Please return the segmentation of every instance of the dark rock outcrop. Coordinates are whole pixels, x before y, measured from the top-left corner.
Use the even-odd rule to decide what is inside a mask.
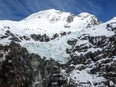
[[[0,45],[0,87],[62,87],[66,87],[67,80],[60,72],[60,67],[59,63],[53,60],[54,59],[46,60],[46,58],[42,58],[38,55],[33,54],[29,54],[27,50],[18,44],[14,43],[16,42],[11,42],[11,44],[6,46],[4,46]]]
[[[87,43],[82,43],[78,45],[79,42],[77,38],[77,40],[68,41],[67,43],[73,47],[71,49],[66,50],[69,55],[70,53],[70,60],[67,64],[68,66],[67,73],[71,73],[72,71],[77,70],[81,71],[86,69],[88,68],[92,68],[86,72],[90,73],[88,74],[94,75],[98,75],[98,77],[102,77],[106,79],[106,80],[103,81],[99,83],[95,82],[94,81],[94,86],[98,87],[102,85],[102,87],[115,87],[116,81],[116,72],[115,67],[116,69],[116,62],[115,64],[116,60],[116,35],[110,36],[112,37],[101,36],[97,36],[95,37],[91,36],[87,36],[85,35],[84,37],[80,39],[80,40],[84,42],[85,40],[86,42]],[[79,87],[83,87],[85,85],[83,84],[87,84],[89,83],[83,83],[79,82],[78,85],[81,84],[81,86]],[[79,67],[74,67],[77,66],[80,65]],[[86,87],[90,87],[92,86],[88,86]],[[71,68],[70,66],[71,64]],[[112,85],[111,83],[112,81]]]

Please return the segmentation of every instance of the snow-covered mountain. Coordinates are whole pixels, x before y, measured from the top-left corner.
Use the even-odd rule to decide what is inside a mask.
[[[5,31],[10,29],[11,32],[20,36],[27,35],[29,39],[30,37],[30,35],[33,34],[42,34],[40,35],[47,34],[49,36],[53,36],[53,34],[57,33],[57,34],[65,32],[69,32],[80,31],[85,28],[88,27],[94,26],[98,24],[99,24],[99,23],[96,17],[88,13],[82,13],[76,16],[75,16],[72,14],[63,12],[56,10],[52,9],[50,10],[43,11],[33,14],[30,16],[21,21],[18,22],[14,21],[10,21],[4,20],[6,21],[0,21],[0,27],[2,30],[2,32],[6,32]]]
[[[10,21],[8,20],[0,21],[0,70],[5,73],[0,73],[0,87],[6,87],[5,84],[6,83],[4,79],[9,79],[13,81],[7,81],[8,85],[18,87],[115,87],[116,85],[116,76],[115,78],[116,72],[116,35],[116,19],[115,17],[109,21],[105,23],[101,23],[94,15],[87,13],[83,12],[78,15],[74,15],[70,13],[60,11],[52,9],[38,12],[33,14],[26,18],[20,21]],[[15,77],[10,76],[14,71]],[[3,68],[6,68],[10,71],[6,72]],[[20,75],[22,77],[19,79]],[[28,75],[29,77],[25,76]]]
[[[65,58],[66,58],[67,60],[68,56],[65,52],[65,51],[67,47],[66,43],[69,38],[77,38],[81,31],[82,31],[91,27],[95,26],[99,24],[99,22],[96,17],[88,13],[82,13],[76,16],[75,16],[72,14],[63,12],[56,10],[52,9],[50,10],[42,11],[31,15],[23,20],[18,22],[14,21],[1,21],[0,24],[1,32],[0,30],[1,42],[4,44],[9,43],[13,40],[14,40],[21,43],[22,45],[32,52],[36,53],[42,56],[45,56],[49,58],[55,58],[57,61],[57,59],[61,61]],[[57,38],[55,37],[61,38],[61,39],[57,41],[57,40],[54,41],[53,39]],[[56,55],[55,53],[51,55],[54,51],[54,48],[56,51]],[[51,41],[47,43],[43,43],[47,41]],[[36,50],[35,48],[38,48],[38,45],[40,48]],[[65,35],[65,37],[61,37]],[[68,39],[66,39],[67,37]],[[59,57],[60,55],[60,59]]]

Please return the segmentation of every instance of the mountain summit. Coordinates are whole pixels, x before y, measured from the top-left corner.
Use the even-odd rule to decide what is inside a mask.
[[[76,16],[70,13],[64,12],[57,10],[52,9],[50,10],[40,11],[40,12],[32,14],[32,15],[26,18],[21,21],[15,22],[17,21],[0,21],[1,26],[0,27],[3,28],[5,27],[3,26],[9,26],[9,29],[11,26],[11,32],[14,32],[16,34],[20,34],[18,33],[23,34],[24,32],[24,35],[33,34],[46,34],[50,36],[53,36],[53,34],[58,33],[58,34],[62,32],[69,32],[80,31],[85,28],[89,28],[97,25],[100,24],[100,23],[96,17],[95,16],[88,13],[82,13]],[[15,31],[17,30],[18,32]]]
[[[84,12],[77,15],[74,15],[70,13],[60,11],[58,10],[52,9],[38,12],[33,14],[26,18],[20,21],[10,21],[8,20],[0,21],[0,78],[0,87],[57,87],[107,87],[116,87],[116,62],[116,18],[114,18],[109,21],[105,23],[100,23],[98,19],[94,15]]]

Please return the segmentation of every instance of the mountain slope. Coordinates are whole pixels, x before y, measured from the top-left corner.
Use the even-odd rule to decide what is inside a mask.
[[[25,66],[22,66],[23,62],[24,61],[19,61],[19,65],[20,65],[19,69],[22,67],[28,70],[28,67],[31,72],[27,72],[31,79],[32,78],[34,79],[30,80],[23,80],[28,82],[31,81],[31,87],[58,87],[56,86],[63,87],[103,87],[107,86],[110,87],[115,87],[116,85],[116,76],[115,78],[116,70],[115,72],[116,63],[115,65],[116,59],[116,18],[114,18],[109,21],[105,23],[100,23],[96,17],[95,16],[88,13],[82,13],[76,16],[72,14],[63,12],[56,10],[53,9],[49,10],[43,11],[33,14],[19,22],[13,21],[0,21],[0,33],[1,55],[1,63],[0,61],[1,67],[6,62],[10,63],[9,62],[9,57],[6,56],[8,55],[12,56],[9,54],[13,52],[11,48],[13,47],[15,51],[21,54],[17,56],[16,55],[12,55],[14,56],[11,60],[16,62],[18,61],[14,59],[18,58],[27,62]],[[26,49],[23,54],[19,52],[21,51],[17,49],[22,49]],[[28,56],[27,60],[25,60],[26,55]],[[6,48],[10,50],[2,50]],[[22,69],[23,71],[22,73],[25,73],[24,69]],[[25,74],[24,75],[24,77],[28,79]],[[23,87],[21,86],[15,86],[18,87]],[[4,71],[3,68],[0,69]],[[16,70],[18,72],[19,72],[17,68]],[[50,68],[51,70],[47,69]],[[3,78],[2,81],[4,82]],[[15,83],[10,82],[13,84]],[[49,63],[52,62],[52,64]],[[43,66],[44,70],[42,68]],[[15,69],[12,70],[15,71]],[[27,66],[26,68],[24,67]],[[26,83],[21,83],[24,84]],[[27,86],[22,86],[25,87]],[[32,73],[32,77],[31,76]]]

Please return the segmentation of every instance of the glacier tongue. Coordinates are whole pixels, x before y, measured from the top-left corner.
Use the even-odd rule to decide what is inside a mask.
[[[42,56],[47,58],[47,59],[51,58],[55,59],[55,60],[60,62],[61,63],[66,63],[69,57],[69,54],[66,53],[66,49],[70,49],[71,47],[71,46],[67,44],[67,41],[72,39],[76,39],[76,38],[80,37],[80,33],[78,32],[73,32],[75,33],[71,33],[70,35],[62,36],[64,37],[59,37],[46,43],[47,42],[38,42],[28,41],[21,43],[23,42],[19,43],[24,47],[26,47],[29,52],[38,54]]]

